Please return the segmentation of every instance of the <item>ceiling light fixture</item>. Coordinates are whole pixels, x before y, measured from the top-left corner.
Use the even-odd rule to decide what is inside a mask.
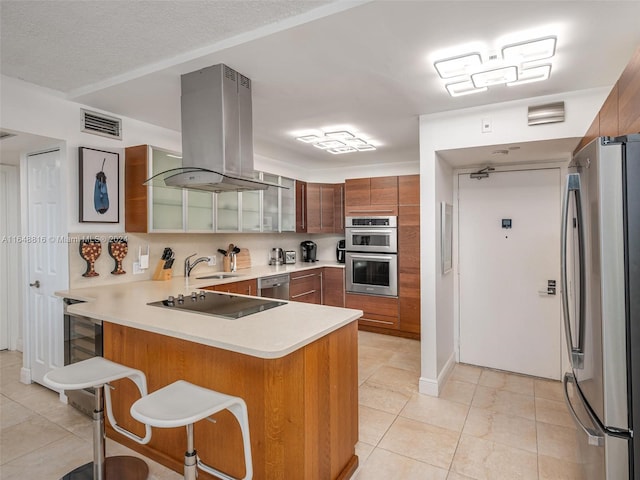
[[[452,97],[461,96],[487,91],[487,88],[476,88],[471,80],[467,80],[465,81],[456,83],[448,84],[447,83],[446,88]]]
[[[318,131],[318,134],[309,133],[310,131],[294,133],[294,136],[303,133],[307,134],[295,137],[298,141],[312,145],[317,148],[328,152],[332,154],[338,154],[376,150],[376,146],[364,138],[363,134],[356,134],[344,129],[344,127],[337,127],[342,129],[331,128],[326,131]]]
[[[541,60],[553,57],[555,53],[556,41],[556,37],[547,37],[541,39],[508,45],[502,48],[502,56],[505,61],[512,62],[520,64],[533,61]]]
[[[482,65],[481,57],[479,53],[472,53],[435,62],[434,65],[441,78],[446,79],[464,75],[470,70]]]
[[[545,36],[537,39],[508,44],[499,49],[483,52],[475,51],[435,61],[434,66],[439,76],[446,80],[452,79],[444,85],[449,94],[454,97],[484,92],[490,87],[501,85],[515,86],[545,80],[550,77],[551,67],[550,62],[543,65],[535,63],[555,56],[557,39],[555,36]]]
[[[476,73],[471,75],[472,82],[475,88],[482,88],[516,81],[518,77],[517,73],[517,69],[514,65],[513,66],[505,67]]]

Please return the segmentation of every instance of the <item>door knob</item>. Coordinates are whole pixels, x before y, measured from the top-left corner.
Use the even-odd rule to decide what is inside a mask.
[[[39,280],[37,280],[33,283],[31,283],[28,285],[33,287],[35,286],[36,288],[40,288],[40,284]]]

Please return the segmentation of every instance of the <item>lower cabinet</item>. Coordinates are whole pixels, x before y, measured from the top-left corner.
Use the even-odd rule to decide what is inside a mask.
[[[322,285],[323,289],[322,295],[323,297],[323,304],[331,306],[341,307],[345,307],[345,269],[341,268],[325,267],[323,281]]]
[[[363,310],[363,315],[359,320],[359,326],[389,329],[398,329],[399,325],[398,313],[399,305],[399,301],[397,297],[388,297],[347,293],[345,295],[345,307],[348,308]]]
[[[318,269],[305,270],[298,272],[290,273],[290,293],[289,300],[293,301],[316,304],[323,304],[323,298],[322,294],[323,284],[323,268],[316,268]]]
[[[204,290],[209,290],[221,292],[238,294],[249,295],[257,295],[257,282],[256,278],[251,280],[247,280],[229,283],[206,287],[204,287]]]

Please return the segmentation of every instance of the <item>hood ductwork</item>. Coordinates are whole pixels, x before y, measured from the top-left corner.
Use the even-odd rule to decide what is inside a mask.
[[[251,80],[223,64],[218,64],[181,76],[181,105],[182,145],[183,167],[156,174],[150,181],[161,178],[166,186],[213,192],[252,190],[263,190],[271,186],[276,187],[280,186],[262,182],[256,179],[253,167],[252,104],[251,95]]]

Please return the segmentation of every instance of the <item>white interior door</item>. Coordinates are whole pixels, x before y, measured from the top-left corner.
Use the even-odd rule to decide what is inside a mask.
[[[54,295],[54,291],[68,288],[68,245],[64,240],[67,234],[65,192],[61,180],[60,151],[56,150],[27,156],[27,171],[28,233],[25,237],[28,265],[28,287],[26,311],[27,323],[25,330],[25,341],[29,343],[29,353],[31,372],[31,380],[41,383],[45,374],[52,369],[63,365],[64,356],[63,309],[62,300]]]
[[[3,268],[0,268],[0,350],[16,347],[17,328],[10,328],[18,325],[19,314],[20,291],[17,282],[19,278],[19,250],[21,246],[18,242],[19,236],[19,211],[16,207],[16,202],[19,198],[18,193],[19,184],[17,167],[8,165],[0,165],[0,264]]]
[[[560,170],[555,168],[523,171],[492,172],[489,177],[479,180],[470,178],[468,174],[459,176],[459,252],[460,362],[555,379],[559,379],[561,374],[561,310],[559,286],[560,253]],[[546,295],[549,280],[556,281],[556,295]],[[503,220],[511,220],[511,228],[503,228]]]

